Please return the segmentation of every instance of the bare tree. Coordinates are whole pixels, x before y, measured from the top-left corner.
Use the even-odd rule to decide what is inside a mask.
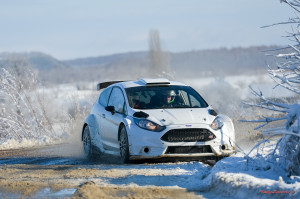
[[[54,133],[53,127],[45,109],[45,102],[42,98],[38,89],[36,74],[17,60],[11,68],[11,72],[1,67],[0,74],[0,120],[1,138],[21,140],[23,138],[38,138],[42,135],[50,135]]]
[[[273,151],[266,156],[267,161],[273,163],[286,171],[289,175],[293,174],[300,175],[300,106],[299,101],[293,104],[285,103],[279,103],[269,99],[265,98],[262,92],[256,91],[250,87],[253,94],[259,98],[260,102],[256,104],[252,104],[248,103],[248,105],[261,108],[266,110],[270,110],[278,113],[279,117],[262,116],[261,119],[249,121],[247,122],[255,122],[262,123],[255,129],[260,129],[275,121],[285,121],[285,125],[281,127],[262,130],[262,134],[271,136],[276,135],[283,135],[277,143]],[[278,66],[274,69],[269,68],[268,73],[271,78],[276,82],[276,87],[282,87],[294,93],[298,98],[300,94],[300,32],[299,28],[300,24],[300,18],[298,17],[288,19],[290,20],[281,24],[290,24],[295,25],[292,32],[287,36],[294,44],[287,47],[291,49],[291,53],[277,53],[276,57],[278,58]],[[280,0],[287,4],[297,12],[300,13],[300,0]],[[268,139],[266,139],[256,145],[255,149],[269,140]],[[283,49],[275,49],[275,51],[279,50]],[[252,152],[252,149],[248,155]]]
[[[170,64],[169,59],[169,55],[168,53],[163,51],[162,48],[160,39],[159,32],[158,30],[150,30],[149,35],[149,43],[150,63],[151,65],[150,72],[153,77],[164,77],[168,78],[173,79],[173,76],[171,72]]]

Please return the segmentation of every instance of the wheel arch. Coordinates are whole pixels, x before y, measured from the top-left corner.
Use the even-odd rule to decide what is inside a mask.
[[[81,133],[81,140],[83,139],[83,135],[84,129],[88,126],[89,126],[90,134],[92,134],[91,137],[94,137],[94,134],[97,132],[93,132],[98,130],[97,128],[95,115],[91,114],[86,118],[86,119],[83,125]],[[91,127],[93,128],[90,128]]]
[[[126,128],[125,124],[123,123],[125,122],[121,122],[118,129],[118,141],[120,141],[120,134],[122,127],[125,127]]]
[[[85,122],[82,128],[81,133],[81,141],[83,141],[83,134],[86,127],[87,126],[89,125]]]
[[[128,130],[130,129],[130,123],[131,123],[130,119],[126,118],[125,118],[120,122],[118,130],[118,142],[120,140],[120,136],[121,128],[124,127],[125,127],[125,128],[127,132],[127,136],[131,136],[128,134]],[[128,138],[129,140],[129,137]]]

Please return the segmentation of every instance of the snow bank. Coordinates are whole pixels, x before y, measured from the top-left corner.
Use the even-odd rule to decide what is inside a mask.
[[[45,136],[41,138],[37,140],[38,139],[28,139],[24,138],[20,140],[12,139],[7,140],[0,144],[0,150],[11,149],[27,148],[41,146],[57,144],[62,143],[61,139]]]
[[[268,198],[272,197],[279,198],[285,198],[289,197],[300,198],[300,178],[297,176],[293,176],[289,178],[285,176],[285,172],[276,169],[276,167],[265,167],[262,165],[261,169],[251,166],[243,156],[239,155],[226,158],[220,161],[211,169],[210,174],[206,177],[205,181],[210,184],[210,191],[217,195],[221,198],[225,197],[236,198]]]

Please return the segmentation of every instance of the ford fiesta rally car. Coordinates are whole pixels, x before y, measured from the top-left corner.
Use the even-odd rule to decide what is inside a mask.
[[[98,84],[98,90],[103,89],[98,99],[94,104],[90,114],[85,120],[82,131],[82,140],[84,152],[86,157],[91,157],[97,152],[120,156],[123,162],[127,162],[134,159],[143,159],[167,157],[206,157],[219,159],[221,157],[228,156],[235,151],[235,136],[233,123],[230,118],[224,115],[218,115],[194,89],[182,83],[166,80],[168,79],[140,79],[136,81],[112,82],[106,82]]]

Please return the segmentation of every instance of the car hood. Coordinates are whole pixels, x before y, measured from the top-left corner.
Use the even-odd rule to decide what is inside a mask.
[[[158,124],[166,126],[171,125],[179,125],[186,124],[184,125],[193,124],[211,124],[215,117],[215,116],[210,115],[207,108],[194,108],[192,109],[165,109],[147,110],[143,110],[143,112],[145,112],[150,115],[148,116],[150,117],[146,118]]]

